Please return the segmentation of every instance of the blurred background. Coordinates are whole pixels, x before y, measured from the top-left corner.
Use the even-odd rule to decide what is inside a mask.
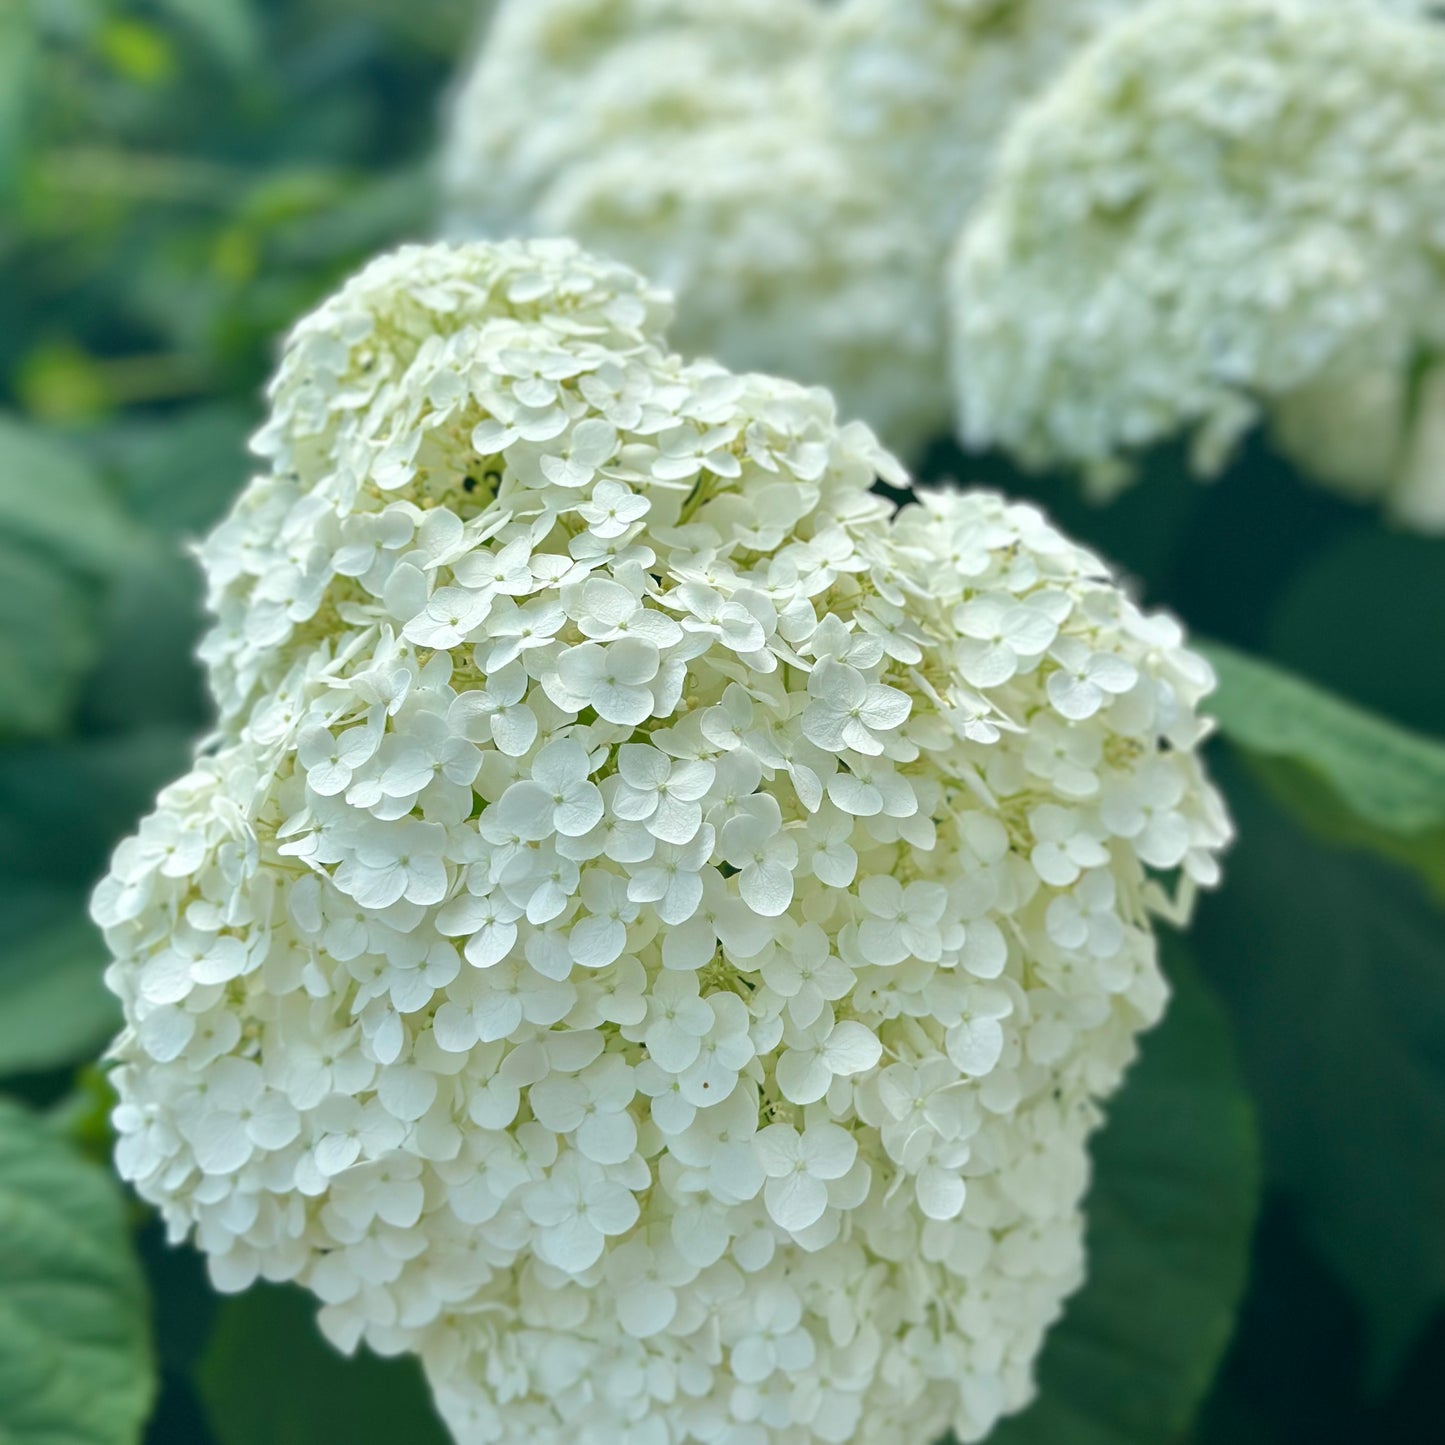
[[[1299,706],[1336,707],[1420,786],[1414,811],[1360,805],[1351,770],[1263,733],[1239,700],[1256,691],[1249,665],[1222,654],[1224,736],[1213,761],[1242,835],[1188,939],[1168,956],[1188,998],[1145,1056],[1100,1147],[1093,1280],[1044,1359],[1045,1406],[998,1433],[1005,1445],[1273,1445],[1441,1441],[1438,1383],[1445,1369],[1445,742],[1445,543],[1413,537],[1301,480],[1255,441],[1216,485],[1199,486],[1173,451],[1148,458],[1146,480],[1107,510],[1087,505],[1070,479],[1030,477],[939,442],[921,472],[1025,493],[1127,570],[1144,599],[1179,613],[1197,635],[1270,660],[1308,683]],[[201,625],[198,578],[185,547],[219,517],[248,476],[245,450],[279,334],[365,256],[436,229],[432,170],[442,95],[471,43],[478,6],[461,0],[0,0],[0,882],[8,924],[0,948],[0,1091],[46,1134],[99,1161],[107,1157],[105,1084],[92,1060],[117,1023],[84,900],[113,846],[184,763],[209,714],[193,650]],[[442,1440],[409,1363],[335,1360],[315,1337],[306,1301],[275,1289],[220,1303],[191,1251],[169,1249],[145,1212],[127,1204],[145,1279],[133,1289],[149,1333],[124,1372],[158,1372],[144,1437],[124,1418],[67,1433],[5,1415],[6,1352],[19,1349],[0,1246],[0,1440],[207,1445]]]

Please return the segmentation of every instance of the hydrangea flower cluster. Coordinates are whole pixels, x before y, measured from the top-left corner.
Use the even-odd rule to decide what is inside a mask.
[[[1145,0],[844,0],[828,38],[833,95],[841,129],[851,143],[894,177],[913,222],[926,227],[943,256],[952,249],[961,225],[983,193],[1000,143],[1017,111],[1101,28],[1141,5]]]
[[[895,447],[914,448],[949,424],[944,266],[960,220],[979,192],[985,159],[1014,109],[1096,23],[1135,0],[856,0],[833,6],[817,0],[500,0],[480,54],[456,98],[445,158],[450,233],[458,237],[523,233],[569,235],[636,265],[683,297],[676,339],[687,349],[829,386],[847,414],[865,416]]]
[[[812,47],[820,12],[812,0],[551,0],[527,5],[502,0],[491,8],[482,46],[452,101],[456,111],[445,161],[455,218],[460,225],[502,231],[539,206],[558,179],[618,146],[672,140],[777,106],[797,71],[796,58]]]
[[[204,647],[222,715],[217,735],[118,853],[94,900],[128,1023],[114,1047],[119,1166],[180,1237],[195,1236],[221,1289],[292,1278],[314,1291],[336,1342],[418,1354],[461,1445],[755,1445],[983,1437],[1000,1414],[1025,1403],[1042,1335],[1081,1276],[1087,1136],[1166,994],[1149,921],[1213,880],[1229,824],[1196,756],[1210,674],[1168,618],[1141,614],[1098,563],[1027,508],[984,494],[927,494],[895,515],[870,484],[908,480],[861,424],[839,425],[826,392],[683,360],[666,347],[667,300],[632,273],[557,241],[406,249],[371,264],[290,337],[257,447],[268,466],[201,550],[217,622]]]
[[[1262,412],[1274,417],[1281,443],[1320,479],[1362,494],[1390,492],[1398,514],[1417,525],[1445,527],[1444,373],[1437,362],[1445,345],[1445,26],[1361,0],[1161,0],[1109,28],[1014,125],[989,194],[966,229],[950,277],[961,416],[970,442],[1003,444],[1031,463],[1083,462],[1106,489],[1128,477],[1119,456],[1179,431],[1193,431],[1198,469],[1217,471],[1237,438]]]

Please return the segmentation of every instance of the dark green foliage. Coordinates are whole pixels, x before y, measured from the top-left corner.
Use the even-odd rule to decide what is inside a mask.
[[[1377,1378],[1389,1378],[1445,1295],[1445,989],[1441,986],[1441,916],[1414,878],[1367,855],[1331,850],[1301,836],[1286,814],[1232,771],[1227,774],[1241,835],[1234,857],[1232,884],[1200,912],[1197,941],[1236,1020],[1236,1037],[1259,1110],[1273,1179],[1288,1196],[1312,1240],[1353,1291],[1368,1328],[1369,1368]]]
[[[0,1078],[64,1067],[93,1053],[106,1043],[119,1024],[119,1003],[104,987],[101,976],[106,961],[102,939],[84,915],[84,896],[78,892],[7,887],[0,892],[6,910],[8,943],[0,957]]]
[[[449,1437],[432,1410],[427,1387],[415,1359],[384,1360],[364,1350],[348,1361],[323,1340],[315,1324],[315,1301],[301,1290],[263,1286],[222,1304],[197,1378],[219,1445],[309,1445],[322,1440],[344,1440],[349,1445],[447,1445]]]

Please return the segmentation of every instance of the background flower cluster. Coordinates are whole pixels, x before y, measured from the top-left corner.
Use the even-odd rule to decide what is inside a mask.
[[[1445,383],[1436,373],[1445,315],[1443,227],[1445,32],[1422,0],[851,0],[751,7],[735,14],[677,0],[502,0],[452,110],[444,164],[449,226],[457,234],[568,233],[631,261],[679,288],[685,344],[827,386],[906,455],[951,425],[972,449],[998,445],[1025,466],[1076,465],[1102,495],[1127,482],[1134,452],[1180,433],[1194,433],[1193,468],[1211,476],[1262,414],[1275,420],[1279,442],[1307,474],[1352,496],[1382,497],[1408,526],[1444,531]]]

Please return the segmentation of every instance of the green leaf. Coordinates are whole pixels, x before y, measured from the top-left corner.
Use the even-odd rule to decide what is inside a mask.
[[[0,1440],[7,1445],[135,1445],[149,1410],[155,1386],[146,1293],[126,1228],[124,1196],[106,1171],[82,1159],[35,1118],[13,1104],[0,1103]]]
[[[6,935],[0,947],[0,1078],[73,1065],[93,1056],[120,1025],[119,1004],[101,980],[108,956],[98,931],[88,919],[84,894],[42,893],[4,888],[0,900],[5,905]]]
[[[97,585],[121,564],[135,536],[122,511],[79,452],[28,426],[0,416],[0,732],[34,737],[61,729],[74,706],[82,678],[95,653]]]
[[[253,406],[226,402],[198,405],[163,417],[130,418],[94,433],[91,454],[115,471],[125,503],[133,515],[161,535],[197,536],[215,523],[238,493],[250,472],[245,440],[258,421]],[[196,563],[190,562],[191,571],[200,573]]]
[[[222,1304],[211,1339],[198,1371],[198,1385],[219,1445],[315,1445],[331,1441],[354,1445],[448,1445],[449,1436],[436,1417],[420,1368],[414,1358],[383,1359],[365,1352],[350,1360],[339,1354],[322,1338],[315,1323],[317,1301],[297,1288],[257,1287]]]
[[[198,567],[174,539],[156,539],[144,561],[138,561],[116,578],[98,626],[100,645],[96,661],[86,674],[78,718],[87,731],[107,732],[167,725],[189,727],[200,733],[211,718],[211,707],[195,652],[202,625],[202,582]]]
[[[99,657],[87,674],[79,718],[86,729],[105,732],[171,723],[200,731],[211,713],[195,651],[203,620],[201,571],[186,544],[218,521],[247,475],[245,438],[256,422],[249,406],[204,404],[157,418],[128,419],[97,430],[91,437],[91,453],[115,476],[129,512],[144,525],[144,539],[115,577],[99,627]]]
[[[1188,1438],[1190,1445],[1281,1445],[1254,1401],[1227,1387],[1211,1397],[1195,1430]]]
[[[1354,1291],[1371,1327],[1371,1356],[1376,1383],[1391,1374],[1434,1309],[1445,1303],[1445,956],[1445,922],[1412,876],[1370,857],[1327,848],[1305,835],[1227,756],[1217,766],[1239,825],[1239,840],[1227,861],[1225,887],[1203,904],[1194,932],[1196,956],[1231,1013],[1247,1079],[1259,1110],[1268,1175],[1291,1197],[1317,1246]]]
[[[1332,694],[1276,666],[1218,643],[1201,647],[1218,671],[1221,687],[1210,703],[1225,736],[1246,756],[1254,775],[1313,835],[1339,846],[1367,849],[1419,871],[1445,899],[1445,744],[1407,729]]]
[[[32,18],[27,5],[12,1],[0,11],[0,197],[8,198],[13,192],[21,172],[29,111],[38,50]]]
[[[0,749],[0,876],[86,890],[101,873],[114,846],[152,807],[157,790],[186,771],[191,754],[189,731],[158,726],[110,738]]]
[[[1218,643],[1201,648],[1219,674],[1220,688],[1209,706],[1227,737],[1239,747],[1266,757],[1290,759],[1312,771],[1364,822],[1390,832],[1416,836],[1445,827],[1445,744],[1407,730],[1324,691],[1287,671]]]
[[[43,555],[32,554],[0,533],[0,735],[41,736],[61,730],[72,711],[85,673],[96,652],[96,604],[92,589]]]
[[[133,528],[82,452],[53,436],[8,417],[0,416],[0,538],[29,552],[38,549],[65,567],[100,578],[111,575],[135,540]]]
[[[1271,619],[1264,651],[1323,685],[1417,729],[1434,730],[1445,716],[1445,669],[1435,663],[1445,652],[1445,606],[1441,605],[1442,549],[1440,539],[1387,532],[1376,526],[1344,538],[1313,556],[1293,580]],[[1248,525],[1264,526],[1253,517]]]
[[[1089,1279],[1046,1342],[1039,1369],[1039,1398],[1024,1414],[999,1426],[989,1445],[1166,1445],[1188,1427],[1231,1337],[1245,1278],[1259,1189],[1257,1149],[1251,1110],[1236,1070],[1230,1034],[1223,1014],[1177,945],[1168,949],[1175,995],[1163,1024],[1143,1040],[1141,1054],[1094,1144],[1095,1180],[1086,1202]]]
[[[219,60],[239,71],[255,64],[259,53],[257,23],[248,0],[160,0],[161,5],[175,20],[191,29]]]
[[[1417,835],[1404,834],[1366,822],[1346,806],[1332,789],[1322,785],[1318,774],[1289,759],[1242,754],[1252,777],[1289,812],[1294,821],[1319,840],[1337,848],[1365,850],[1415,871],[1429,883],[1437,899],[1445,902],[1445,825]]]
[[[415,232],[417,217],[433,213],[437,207],[435,168],[421,163],[363,178],[348,177],[344,188],[337,183],[326,203],[287,218],[277,214],[272,221],[277,255],[288,264],[334,265],[339,258],[362,256],[386,247]]]

